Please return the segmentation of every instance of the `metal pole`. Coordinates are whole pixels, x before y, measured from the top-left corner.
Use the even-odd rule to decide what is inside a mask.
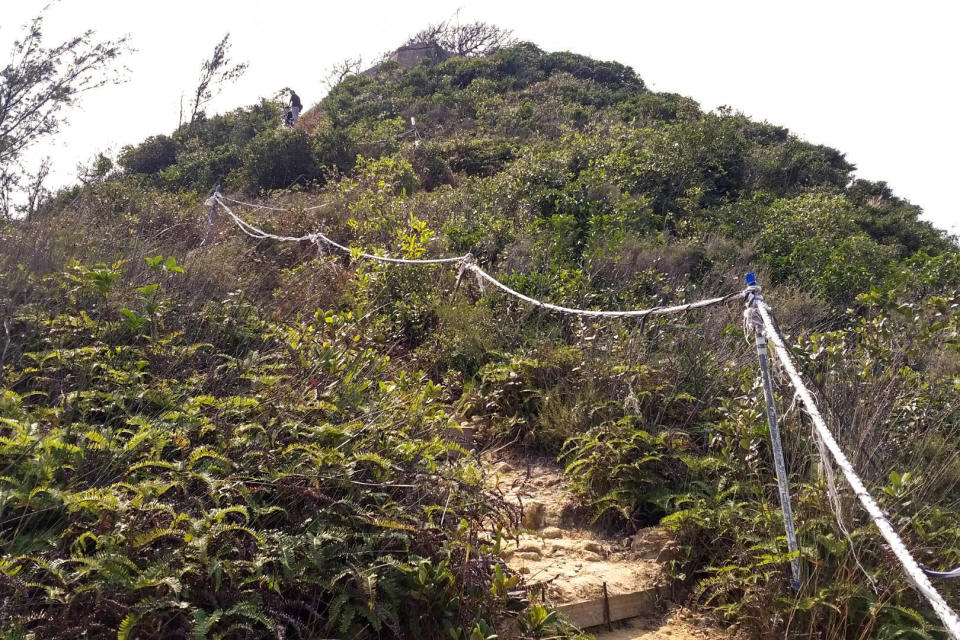
[[[789,552],[794,556],[791,560],[792,585],[794,589],[800,589],[800,568],[796,533],[790,498],[789,484],[774,397],[772,378],[770,372],[766,338],[763,333],[762,321],[754,332],[758,358],[764,390],[765,403],[781,506]],[[754,275],[750,272],[746,277],[746,282],[751,291],[748,295],[747,302],[749,317],[748,322],[760,321],[756,310],[757,306],[764,303]]]

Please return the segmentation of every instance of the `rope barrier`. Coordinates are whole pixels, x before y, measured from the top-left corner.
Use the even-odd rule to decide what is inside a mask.
[[[288,208],[276,207],[241,201],[225,196],[221,194],[220,197],[223,200],[229,201],[239,205],[266,210],[289,212],[294,210]],[[302,211],[309,211],[324,208],[329,206],[333,203],[323,203],[321,204],[303,208]]]
[[[953,640],[960,640],[960,618],[948,605],[930,581],[924,571],[913,557],[875,500],[868,491],[826,424],[796,368],[785,344],[776,328],[770,308],[761,301],[755,306],[764,326],[765,332],[811,420],[814,427],[863,506],[899,561],[905,572],[920,592],[929,602]],[[751,293],[759,293],[759,287],[750,287]]]
[[[284,242],[297,242],[308,241],[314,243],[322,242],[351,255],[382,262],[396,264],[441,264],[460,263],[467,259],[469,255],[446,258],[426,259],[411,259],[395,258],[362,252],[337,243],[321,232],[312,233],[299,236],[283,236],[270,233],[248,223],[234,213],[223,201],[223,196],[215,195],[211,199],[220,204],[229,216],[245,234],[256,239],[269,239]]]
[[[750,309],[756,316],[746,323],[748,329],[762,330],[788,375],[799,399],[810,417],[820,444],[828,450],[854,492],[899,561],[905,572],[920,592],[929,602],[953,640],[960,640],[960,620],[929,580],[927,574],[943,578],[954,578],[960,576],[960,569],[949,572],[936,572],[925,569],[915,560],[858,475],[827,426],[794,364],[787,348],[777,329],[769,307],[760,296],[760,286],[750,285],[746,290],[718,297],[680,305],[636,310],[612,311],[581,309],[560,306],[524,295],[499,281],[474,262],[472,254],[457,257],[428,259],[401,259],[366,253],[337,243],[321,232],[296,236],[283,236],[269,233],[246,222],[234,213],[223,200],[229,200],[241,205],[276,210],[286,210],[243,202],[227,198],[218,191],[205,202],[209,205],[220,204],[229,216],[245,234],[256,239],[268,239],[286,242],[308,241],[316,244],[319,250],[323,243],[356,257],[394,264],[459,264],[458,285],[465,271],[473,271],[482,289],[485,281],[508,294],[531,305],[562,313],[591,317],[642,317],[679,313],[723,303],[744,296],[752,303]]]
[[[264,231],[246,222],[238,216],[225,204],[221,195],[217,193],[212,196],[207,202],[218,203],[239,228],[246,234],[256,239],[270,239],[283,242],[289,242],[312,241],[314,236],[311,234],[300,236],[281,236]]]
[[[711,306],[739,298],[744,292],[738,292],[715,298],[707,299],[687,304],[665,307],[656,307],[640,310],[611,311],[582,309],[565,307],[538,300],[522,294],[502,283],[474,263],[468,261],[465,265],[465,269],[472,271],[479,277],[509,294],[532,305],[562,313],[591,317],[639,317],[663,315],[673,313],[678,313]]]
[[[460,263],[469,258],[469,254],[462,256],[446,258],[424,259],[406,259],[394,258],[372,254],[362,252],[340,244],[334,241],[322,233],[315,233],[314,237],[333,247],[349,254],[369,259],[388,263],[403,264],[441,264]]]
[[[423,259],[406,259],[383,256],[363,252],[338,243],[321,232],[312,233],[299,236],[283,236],[269,233],[248,223],[234,213],[224,202],[226,198],[220,194],[216,194],[207,201],[219,203],[230,217],[245,234],[256,239],[268,239],[285,242],[303,242],[324,243],[350,255],[386,263],[399,264],[459,264],[462,270],[470,270],[476,274],[480,282],[487,281],[510,295],[537,307],[568,314],[590,317],[639,317],[663,315],[688,311],[711,306],[739,298],[744,292],[736,292],[720,297],[679,305],[638,310],[610,311],[582,309],[565,307],[536,299],[525,295],[504,284],[485,271],[474,262],[472,254],[445,258]],[[231,199],[232,202],[244,203]]]

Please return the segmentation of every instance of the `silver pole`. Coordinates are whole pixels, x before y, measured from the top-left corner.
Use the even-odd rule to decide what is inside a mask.
[[[761,323],[759,327],[755,327],[755,341],[763,385],[765,402],[776,475],[788,547],[793,557],[791,561],[792,585],[794,589],[800,589],[800,568],[796,533],[790,498],[789,484],[775,403],[767,349],[767,340],[763,333],[762,322],[755,308],[764,302],[752,273],[747,275],[747,283],[752,289],[747,298],[748,312],[750,316],[748,321],[753,322],[755,317]]]

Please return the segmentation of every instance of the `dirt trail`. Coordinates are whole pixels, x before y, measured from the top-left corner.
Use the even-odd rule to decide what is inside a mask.
[[[593,631],[597,640],[736,640],[742,637],[716,628],[711,622],[684,609],[678,608],[661,617],[653,616],[636,618],[613,625],[613,631]]]
[[[522,526],[531,532],[521,534],[519,540],[506,545],[502,555],[508,566],[522,574],[527,585],[543,585],[548,598],[557,605],[602,597],[604,581],[610,595],[631,593],[651,587],[666,587],[667,582],[662,563],[674,548],[672,540],[659,529],[644,530],[634,537],[620,540],[601,536],[582,525],[582,514],[577,514],[577,503],[568,490],[560,468],[546,461],[530,461],[514,457],[502,458],[493,464],[494,484],[508,502],[519,504],[522,509]]]
[[[602,535],[585,525],[588,521],[568,487],[561,468],[549,460],[525,458],[515,454],[483,455],[490,474],[491,489],[501,493],[506,500],[520,506],[522,511],[522,526],[527,531],[505,546],[501,555],[508,566],[521,574],[529,590],[558,606],[604,598],[604,583],[609,597],[654,589],[656,601],[669,594],[669,580],[664,567],[677,551],[676,543],[668,533],[658,528],[643,529],[631,538],[616,539]],[[646,615],[614,625],[614,631],[592,629],[599,640],[730,640],[735,637],[711,627],[698,624],[692,614],[679,610],[665,616],[658,607],[653,607]]]

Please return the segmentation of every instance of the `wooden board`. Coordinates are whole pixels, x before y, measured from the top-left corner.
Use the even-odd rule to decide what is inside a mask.
[[[641,591],[627,594],[609,596],[610,623],[646,614],[654,610],[660,590],[655,587]],[[582,629],[598,626],[605,623],[604,614],[604,599],[600,598],[557,606],[557,610],[578,627]]]
[[[445,435],[447,440],[454,442],[458,444],[465,449],[469,451],[475,449],[475,441],[474,437],[475,427],[463,425],[459,428],[451,428],[447,429]],[[447,457],[451,460],[456,460],[462,455],[458,452],[450,452]]]

